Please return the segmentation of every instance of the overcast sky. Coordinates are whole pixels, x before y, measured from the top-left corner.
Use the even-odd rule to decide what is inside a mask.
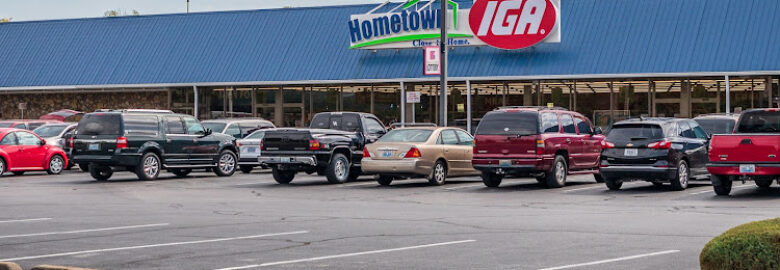
[[[11,18],[16,21],[44,20],[69,18],[102,17],[105,11],[119,9],[123,10],[129,13],[136,9],[142,15],[173,13],[186,13],[186,0],[0,0],[0,18]],[[295,7],[354,4],[377,3],[385,2],[383,0],[190,0],[190,12],[196,12],[274,8],[290,6]],[[397,0],[393,2],[401,2]]]

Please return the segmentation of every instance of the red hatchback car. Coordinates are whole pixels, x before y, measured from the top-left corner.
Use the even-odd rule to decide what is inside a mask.
[[[6,172],[11,172],[15,175],[21,175],[27,171],[46,171],[50,174],[60,174],[67,166],[67,160],[65,152],[59,147],[47,144],[44,139],[29,131],[18,129],[0,128],[0,176]]]
[[[541,183],[551,188],[557,188],[565,185],[568,174],[593,174],[598,182],[604,182],[598,173],[599,160],[602,148],[601,144],[604,139],[600,128],[594,128],[590,121],[581,114],[561,108],[535,107],[502,107],[486,114],[482,119],[475,133],[474,152],[472,163],[474,168],[481,171],[484,184],[489,187],[498,187],[505,176],[533,176]]]

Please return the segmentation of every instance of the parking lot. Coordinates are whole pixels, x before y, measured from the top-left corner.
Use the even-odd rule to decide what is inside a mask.
[[[680,192],[670,191],[668,186],[658,188],[647,182],[627,183],[621,191],[611,191],[588,176],[572,176],[569,185],[560,189],[544,189],[533,179],[508,179],[497,189],[484,187],[478,177],[453,179],[445,186],[431,186],[423,179],[394,182],[390,187],[381,187],[369,176],[343,185],[329,185],[322,176],[300,176],[290,185],[277,185],[266,170],[217,179],[213,173],[197,172],[185,179],[174,179],[170,173],[155,181],[140,181],[131,173],[119,173],[109,182],[96,182],[86,174],[73,170],[54,177],[41,173],[29,173],[23,176],[0,178],[0,261],[15,261],[26,267],[42,264],[69,265],[105,269],[245,269],[268,268],[301,269],[321,268],[354,269],[698,269],[698,255],[703,245],[716,235],[738,224],[777,216],[780,188],[761,191],[751,183],[736,183],[731,197],[716,197],[708,184],[702,183]]]

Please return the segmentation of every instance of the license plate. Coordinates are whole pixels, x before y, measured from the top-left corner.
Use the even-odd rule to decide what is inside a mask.
[[[295,158],[293,157],[285,157],[281,158],[281,161],[287,163],[291,163],[295,162]]]
[[[245,152],[248,153],[255,153],[257,152],[257,148],[255,147],[247,147],[246,149],[245,147]]]
[[[507,167],[511,166],[511,160],[500,160],[499,162],[499,166],[502,167]]]
[[[100,150],[100,144],[89,144],[88,146],[88,150],[93,151]]]
[[[392,154],[394,154],[390,151],[385,151],[383,152],[382,153],[382,157],[384,158],[388,158],[392,157]]]
[[[638,149],[634,148],[628,148],[624,150],[624,156],[627,156],[634,157],[638,155]]]
[[[755,165],[751,164],[746,164],[744,165],[740,165],[739,172],[742,173],[755,173]]]

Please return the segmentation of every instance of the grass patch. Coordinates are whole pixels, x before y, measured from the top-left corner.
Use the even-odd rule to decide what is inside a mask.
[[[700,265],[702,270],[719,270],[723,269],[736,270],[780,269],[780,218],[767,220],[759,221],[741,225],[731,229],[716,237],[706,244],[700,255]]]

